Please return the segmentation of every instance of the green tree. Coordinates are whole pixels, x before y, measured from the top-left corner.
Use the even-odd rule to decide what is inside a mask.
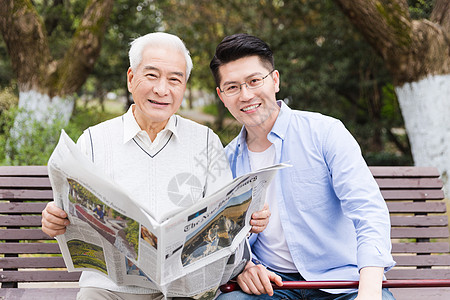
[[[162,8],[165,26],[182,37],[194,56],[193,85],[213,92],[215,88],[209,69],[209,63],[216,46],[224,36],[235,33],[244,32],[258,36],[269,43],[275,54],[276,67],[281,73],[281,90],[277,97],[284,99],[294,108],[318,111],[341,118],[356,136],[365,153],[383,151],[388,140],[396,146],[395,150],[409,155],[409,144],[393,133],[391,128],[403,126],[396,98],[392,91],[392,79],[382,60],[345,17],[331,0],[307,1],[259,1],[257,6],[254,1],[242,0],[214,1],[181,1],[171,0]],[[219,117],[218,124],[223,123]],[[220,130],[220,125],[215,128]]]
[[[20,136],[27,135],[32,127],[25,125],[37,123],[49,124],[60,121],[67,122],[71,115],[74,101],[72,95],[79,90],[92,70],[101,48],[101,43],[112,7],[113,0],[71,1],[36,1],[35,5],[29,0],[24,1],[0,0],[0,30],[7,48],[12,67],[17,79],[20,112],[12,129],[11,135],[19,141],[20,148]],[[66,7],[72,7],[74,13],[84,11],[81,18],[66,12]],[[70,39],[60,38],[60,33],[70,34]],[[41,8],[43,16],[39,14],[37,8]],[[69,25],[72,31],[66,29]]]
[[[191,92],[193,88],[204,89],[210,91],[214,91],[215,85],[209,69],[209,63],[215,50],[216,45],[220,42],[223,37],[230,34],[244,31],[245,21],[245,13],[250,10],[243,10],[238,7],[249,7],[255,1],[239,0],[219,0],[215,1],[203,0],[194,1],[190,0],[185,1],[169,0],[160,5],[165,29],[181,37],[191,53],[193,60],[194,68],[187,87]],[[225,108],[216,96],[218,108],[218,114],[215,124],[216,130],[221,130],[223,126],[223,121],[225,113]]]
[[[120,0],[116,0],[111,15],[108,28],[106,31],[101,53],[92,73],[88,78],[94,91],[90,91],[86,85],[83,91],[85,95],[92,94],[102,102],[107,92],[112,91],[127,98],[126,109],[132,102],[131,96],[128,92],[126,82],[126,73],[129,66],[128,52],[130,43],[133,39],[151,32],[162,30],[161,24],[162,22],[159,7],[165,1]]]

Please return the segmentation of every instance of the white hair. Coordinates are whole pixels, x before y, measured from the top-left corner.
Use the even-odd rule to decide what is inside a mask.
[[[142,60],[142,54],[144,50],[147,46],[158,47],[164,46],[172,48],[179,51],[184,54],[186,62],[186,81],[188,80],[191,71],[193,67],[193,63],[188,50],[182,40],[178,37],[174,35],[162,32],[153,32],[137,38],[130,43],[131,46],[129,52],[130,68],[135,72]]]

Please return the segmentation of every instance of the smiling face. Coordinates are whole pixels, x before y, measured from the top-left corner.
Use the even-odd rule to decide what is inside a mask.
[[[149,47],[143,49],[141,62],[134,72],[130,67],[127,73],[127,83],[129,92],[133,95],[133,99],[136,104],[133,111],[137,122],[143,130],[157,132],[161,131],[167,123],[169,118],[177,111],[181,104],[186,87],[186,62],[184,54],[177,50],[169,47]]]
[[[241,83],[247,82],[256,76],[262,77],[268,74],[272,71],[267,65],[263,64],[258,56],[248,56],[225,64],[219,67],[219,72],[221,80],[220,85],[216,90],[221,100],[233,116],[248,129],[257,126],[263,126],[265,130],[271,130],[279,111],[279,107],[276,102],[276,94],[279,90],[279,74],[276,70],[270,75],[265,78],[262,86],[252,89],[248,89],[246,85]],[[230,84],[237,85],[242,84],[240,92],[236,95],[228,96],[219,91]]]

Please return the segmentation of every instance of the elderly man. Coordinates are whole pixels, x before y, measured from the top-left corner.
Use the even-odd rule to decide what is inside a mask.
[[[132,42],[129,53],[130,65],[127,74],[128,89],[133,97],[134,103],[125,114],[87,129],[78,140],[77,145],[93,162],[97,168],[125,189],[147,209],[157,215],[187,207],[229,182],[232,178],[219,138],[208,128],[174,114],[181,104],[192,65],[192,61],[182,41],[176,36],[164,33],[152,33],[141,37]],[[160,299],[164,296],[159,290],[132,286],[119,286],[104,276],[93,272],[86,271],[82,273],[79,284],[81,288],[77,299]],[[42,227],[44,232],[53,237],[64,233],[69,222],[65,212],[50,202],[42,213]],[[267,225],[270,212],[265,209],[252,216],[252,231],[259,232]],[[185,190],[173,182],[190,186]]]

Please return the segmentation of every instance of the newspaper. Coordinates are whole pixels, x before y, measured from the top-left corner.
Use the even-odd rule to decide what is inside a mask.
[[[237,178],[212,195],[203,199],[190,207],[172,215],[154,216],[151,211],[146,211],[119,186],[97,170],[95,166],[77,147],[63,130],[60,139],[48,162],[49,175],[56,205],[68,212],[70,224],[67,228],[66,233],[57,237],[68,271],[96,271],[108,277],[119,285],[131,285],[144,287],[163,292],[167,296],[191,296],[206,292],[215,292],[218,286],[236,275],[236,270],[240,271],[245,264],[244,254],[246,237],[251,228],[249,223],[252,213],[262,209],[265,201],[265,190],[277,170],[288,165],[280,164]]]

